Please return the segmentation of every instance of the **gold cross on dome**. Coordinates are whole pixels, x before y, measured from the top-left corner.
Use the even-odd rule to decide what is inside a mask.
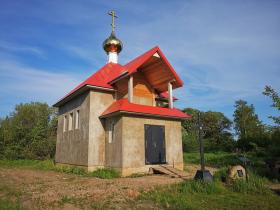
[[[116,12],[112,10],[112,11],[109,12],[108,15],[112,16],[112,23],[111,24],[112,28],[112,32],[114,32],[115,28],[115,18],[119,18],[116,16]]]

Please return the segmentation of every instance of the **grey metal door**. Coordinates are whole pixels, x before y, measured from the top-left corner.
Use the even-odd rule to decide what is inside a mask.
[[[145,129],[145,163],[148,164],[161,164],[166,163],[165,136],[165,128],[164,126],[156,125],[150,125],[146,124],[144,125]]]

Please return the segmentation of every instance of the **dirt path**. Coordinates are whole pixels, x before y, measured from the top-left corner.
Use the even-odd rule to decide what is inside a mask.
[[[46,171],[42,171],[22,169],[8,169],[0,168],[0,198],[18,200],[22,206],[31,209],[87,209],[91,208],[96,209],[111,207],[115,209],[129,208],[133,208],[133,206],[122,206],[124,205],[128,205],[128,201],[136,199],[139,196],[140,192],[150,190],[159,185],[163,185],[175,183],[182,181],[180,178],[172,178],[161,175],[154,175],[132,178],[121,178],[108,180],[90,177],[82,177],[68,174]],[[189,165],[187,169],[190,178],[193,177],[197,167],[196,165]]]

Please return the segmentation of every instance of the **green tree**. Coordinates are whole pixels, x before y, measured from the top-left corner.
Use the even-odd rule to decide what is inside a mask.
[[[255,113],[255,109],[253,105],[254,104],[248,105],[246,101],[240,100],[239,100],[235,102],[234,120],[236,132],[239,138],[238,142],[238,146],[244,150],[251,150],[259,146],[267,145],[268,143],[265,132],[266,128],[261,122],[258,118],[257,114]]]
[[[182,123],[183,131],[183,141],[184,151],[198,151],[199,145],[197,137],[198,133],[197,134],[198,128],[198,112],[202,113],[201,114],[201,122],[203,126],[204,137],[205,145],[205,150],[218,151],[218,150],[229,151],[233,149],[235,143],[232,136],[231,132],[232,123],[223,113],[219,112],[214,112],[210,111],[206,112],[200,112],[199,110],[190,108],[183,109],[183,111],[191,115],[192,117],[186,120]]]
[[[182,124],[183,143],[183,149],[185,152],[189,152],[198,151],[199,149],[199,143],[197,140],[197,118],[199,110],[191,108],[186,108],[182,111],[192,116],[188,119],[183,121]]]
[[[29,103],[16,105],[15,110],[12,114],[5,119],[1,121],[0,126],[0,140],[3,147],[2,151],[2,155],[6,158],[15,159],[23,158],[42,159],[46,158],[53,157],[55,149],[56,123],[56,111],[52,108],[51,108],[45,103],[33,102]]]
[[[253,105],[254,104],[248,105],[246,101],[240,100],[239,100],[235,102],[234,120],[236,133],[237,133],[240,139],[245,139],[249,137],[254,137],[256,132],[261,124],[261,123],[258,118],[257,114],[255,114],[255,109]]]
[[[232,123],[232,121],[227,118],[223,113],[219,112],[208,111],[204,113],[202,113],[202,116],[203,130],[205,134],[204,136],[206,143],[206,150],[212,150],[210,151],[220,150],[224,150],[229,151],[233,150],[234,146],[235,143],[231,133]]]
[[[279,112],[280,110],[280,98],[278,93],[270,86],[265,86],[265,88],[263,92],[264,95],[269,96],[272,100],[273,102],[272,107],[276,108]],[[278,125],[280,125],[280,116],[268,116]]]
[[[267,154],[267,156],[271,158],[276,160],[279,159],[280,149],[280,116],[269,116],[269,118],[270,118],[275,122],[276,126],[271,126],[270,129],[270,144],[268,145],[268,149],[266,150]],[[266,86],[263,92],[264,95],[269,96],[272,100],[273,102],[272,107],[276,108],[279,112],[280,110],[280,98],[278,93],[270,86]]]

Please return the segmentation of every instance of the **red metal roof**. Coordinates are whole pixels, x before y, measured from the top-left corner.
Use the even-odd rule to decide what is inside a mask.
[[[53,106],[55,106],[59,104],[65,99],[69,96],[83,87],[87,85],[105,88],[114,90],[113,89],[113,87],[108,82],[122,74],[125,70],[123,66],[119,64],[112,63],[108,63],[105,65],[100,69],[81,83],[62,98]]]
[[[92,75],[85,80],[85,81],[81,83],[68,94],[69,95],[74,92],[78,89],[85,85],[89,85],[101,87],[105,88],[109,88],[113,89],[113,88],[108,82],[122,74],[125,70],[123,66],[119,64],[111,63],[109,63],[105,65],[100,69]]]
[[[130,62],[123,66],[123,65],[113,63],[109,63],[105,65],[100,69],[81,83],[76,87],[57,102],[54,106],[58,106],[64,103],[65,99],[67,98],[74,93],[84,87],[88,85],[98,87],[110,89],[114,90],[110,83],[112,81],[126,73],[129,75],[137,71],[137,68],[141,66],[148,59],[156,53],[158,53],[163,60],[169,68],[172,73],[176,79],[177,87],[179,87],[183,85],[183,83],[175,71],[159,48],[158,45],[150,50],[136,58]]]
[[[142,115],[149,115],[161,117],[172,118],[177,118],[182,119],[189,118],[190,116],[183,112],[177,109],[173,108],[174,109],[151,106],[137,104],[131,103],[125,98],[117,101],[116,101],[111,105],[102,113],[100,117],[103,118],[114,113],[124,112],[128,113],[132,113]]]

